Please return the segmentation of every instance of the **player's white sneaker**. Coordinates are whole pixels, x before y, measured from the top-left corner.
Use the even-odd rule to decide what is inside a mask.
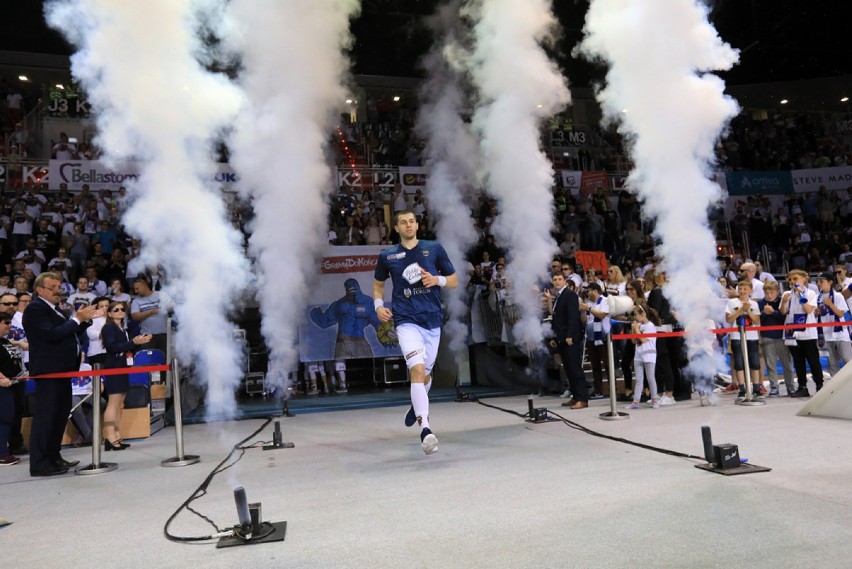
[[[433,434],[429,428],[424,428],[421,432],[421,446],[423,450],[426,455],[430,455],[438,451],[438,441],[437,437]]]

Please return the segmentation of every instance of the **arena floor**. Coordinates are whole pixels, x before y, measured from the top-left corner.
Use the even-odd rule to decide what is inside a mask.
[[[761,407],[735,406],[731,397],[723,397],[716,407],[700,407],[697,401],[681,402],[672,408],[632,410],[629,421],[606,422],[597,415],[610,407],[608,401],[593,401],[589,410],[569,411],[552,396],[534,402],[592,430],[692,455],[703,455],[700,426],[710,425],[716,443],[735,443],[749,463],[772,468],[771,472],[726,477],[695,468],[701,459],[681,458],[590,435],[558,421],[532,425],[515,415],[475,403],[437,402],[431,408],[432,425],[441,442],[437,455],[423,456],[416,431],[402,426],[405,406],[306,413],[280,419],[284,439],[295,448],[267,451],[252,447],[234,466],[215,477],[194,507],[222,529],[237,523],[232,488],[243,484],[250,502],[261,501],[264,520],[288,523],[284,542],[218,549],[212,541],[190,544],[168,541],[163,525],[237,443],[265,424],[263,419],[185,426],[185,453],[201,455],[200,464],[166,469],[159,462],[175,455],[174,429],[169,427],[123,451],[103,454],[120,467],[102,475],[30,479],[27,461],[0,469],[0,516],[13,523],[0,530],[6,567],[256,567],[342,568],[527,567],[848,567],[852,552],[852,475],[850,421],[797,417],[803,401],[777,397]],[[214,531],[212,525],[184,510],[169,529],[175,536],[205,536]],[[523,414],[528,409],[526,396],[488,398],[482,401]],[[91,449],[66,449],[64,457],[89,463]],[[248,442],[272,440],[273,422]]]

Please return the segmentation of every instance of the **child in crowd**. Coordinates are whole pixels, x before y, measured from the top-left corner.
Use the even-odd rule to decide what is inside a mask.
[[[817,392],[823,387],[823,377],[819,354],[817,329],[813,327],[785,329],[785,342],[791,353],[798,382],[798,389],[789,395],[793,397],[810,397],[807,385],[807,367],[809,367]],[[783,293],[780,308],[785,317],[785,324],[809,324],[816,323],[818,294],[808,287],[809,276],[804,270],[794,269],[788,272],[787,279],[791,289]]]
[[[643,388],[643,382],[647,381],[650,392],[649,404],[652,408],[659,409],[659,400],[655,375],[657,351],[656,346],[656,338],[650,337],[631,340],[636,346],[634,359],[635,381],[635,386],[633,394],[633,401],[626,409],[638,409]],[[656,333],[660,322],[657,313],[644,302],[638,302],[633,311],[632,334],[645,334]]]
[[[737,285],[737,298],[730,299],[725,307],[726,323],[738,325],[745,318],[745,326],[758,326],[760,321],[760,310],[756,301],[751,299],[753,288],[752,282],[747,279],[740,281]],[[746,349],[751,380],[754,395],[766,395],[760,376],[760,367],[758,343],[759,333],[754,330],[747,330],[746,335]],[[744,376],[744,351],[739,333],[735,332],[729,336],[732,356],[732,365],[734,369],[732,385],[727,389],[731,392],[738,389],[740,397],[744,397],[746,392]]]

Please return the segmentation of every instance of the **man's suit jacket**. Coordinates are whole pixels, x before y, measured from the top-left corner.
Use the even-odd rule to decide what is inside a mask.
[[[34,375],[78,370],[80,365],[77,334],[89,326],[88,322],[80,325],[75,321],[63,316],[37,295],[23,313],[23,325],[29,345],[30,355],[29,372]]]
[[[556,341],[559,346],[563,345],[568,337],[572,338],[575,344],[581,340],[582,336],[582,329],[580,320],[579,299],[576,293],[567,287],[565,287],[554,302],[552,322],[551,324]]]

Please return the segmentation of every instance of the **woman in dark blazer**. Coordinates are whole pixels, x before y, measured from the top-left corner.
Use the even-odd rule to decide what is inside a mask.
[[[106,354],[104,362],[104,368],[109,369],[129,367],[132,362],[132,355],[139,345],[147,343],[151,340],[151,335],[138,335],[131,340],[124,326],[126,310],[125,304],[120,302],[110,302],[106,316],[106,322],[101,331],[101,338]],[[119,429],[125,396],[129,388],[129,375],[116,375],[104,376],[105,387],[104,392],[108,397],[108,401],[104,416],[104,443],[105,451],[116,450],[123,450],[131,445],[123,443]]]

